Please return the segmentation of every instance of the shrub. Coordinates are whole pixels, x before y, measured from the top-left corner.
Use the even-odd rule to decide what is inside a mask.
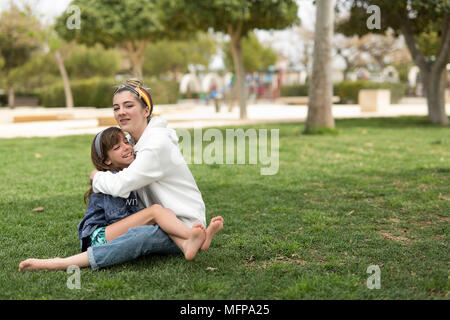
[[[304,84],[306,85],[295,85],[281,86],[280,90],[281,96],[287,96],[285,97],[296,96],[308,96],[308,84]]]
[[[390,90],[391,94],[391,103],[398,103],[405,94],[406,89],[406,85],[402,83],[380,82],[373,82],[365,80],[359,80],[357,81],[345,81],[338,83],[334,84],[334,90],[336,95],[339,96],[341,103],[358,103],[358,95],[360,90],[365,89],[386,89]]]
[[[339,102],[345,104],[358,103],[358,94],[361,89],[389,89],[391,92],[391,102],[396,103],[401,100],[405,94],[407,86],[403,83],[379,82],[375,82],[364,80],[359,80],[357,81],[342,81],[333,85],[333,95],[339,96]],[[308,96],[308,84],[301,85],[281,86],[281,96]]]
[[[112,96],[116,85],[121,83],[111,78],[102,78],[96,77],[91,79],[74,80],[70,82],[75,107],[89,106],[98,108],[111,107],[112,103]],[[144,83],[147,88],[150,88],[150,92],[152,96],[152,100],[154,104],[172,104],[177,102],[178,98],[178,84],[174,81],[161,80],[153,78],[144,79]],[[65,96],[62,81],[43,88],[37,89],[36,92],[39,96],[42,105],[46,107],[65,107]]]

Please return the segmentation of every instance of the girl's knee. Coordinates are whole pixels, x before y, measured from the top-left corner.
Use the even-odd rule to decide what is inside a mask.
[[[146,209],[146,214],[150,217],[155,218],[159,216],[163,211],[164,209],[161,205],[157,204],[151,206]]]
[[[162,216],[167,216],[168,214],[172,215],[176,217],[175,213],[170,209],[164,207],[158,204],[154,204],[146,209],[146,214],[148,218],[153,220],[157,219]]]
[[[163,208],[159,205],[153,205],[151,206],[146,208],[139,212],[143,216],[144,222],[144,224],[153,224],[156,222],[154,221],[158,215],[160,210],[159,207]]]

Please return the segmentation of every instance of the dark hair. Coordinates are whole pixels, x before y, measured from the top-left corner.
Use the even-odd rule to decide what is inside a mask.
[[[121,168],[117,168],[112,165],[107,165],[103,162],[107,159],[107,152],[113,148],[117,144],[121,141],[122,137],[121,135],[124,135],[123,131],[117,127],[110,127],[104,130],[103,129],[100,139],[100,147],[102,158],[99,158],[95,146],[95,136],[91,145],[91,160],[95,168],[100,171],[110,171],[112,170],[120,172]],[[87,207],[89,202],[89,198],[93,192],[92,185],[86,192],[84,196],[84,201]]]
[[[148,107],[150,112],[147,118],[147,123],[150,121],[153,109],[153,104],[151,96],[149,89],[144,87],[142,81],[138,79],[133,78],[127,79],[125,83],[117,86],[113,96],[121,92],[126,91],[132,92],[133,94],[137,96],[138,100],[141,104],[142,108],[144,109]]]

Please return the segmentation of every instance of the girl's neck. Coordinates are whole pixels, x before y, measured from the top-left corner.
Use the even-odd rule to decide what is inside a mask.
[[[135,131],[136,132],[129,132],[129,133],[133,139],[135,144],[136,143],[137,143],[145,130],[147,126],[147,125],[145,126],[144,127],[140,129]]]

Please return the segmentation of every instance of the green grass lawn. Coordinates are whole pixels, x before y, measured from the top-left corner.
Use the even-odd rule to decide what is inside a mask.
[[[81,269],[81,289],[69,290],[66,284],[70,275],[63,271],[18,272],[18,262],[30,257],[43,258],[62,257],[79,253],[77,225],[84,215],[83,195],[88,187],[88,176],[92,167],[89,154],[92,135],[52,138],[0,139],[1,168],[0,193],[0,299],[449,299],[450,139],[450,128],[429,125],[423,117],[337,120],[338,135],[303,135],[303,123],[260,125],[255,128],[280,129],[279,173],[271,176],[261,176],[259,165],[189,165],[207,206],[207,220],[216,215],[222,215],[225,220],[224,229],[214,240],[210,250],[198,254],[194,261],[187,262],[180,256],[148,256],[100,271]],[[381,288],[370,290],[366,285],[369,265],[378,265],[381,271]],[[35,207],[45,207],[41,212],[32,212]]]

